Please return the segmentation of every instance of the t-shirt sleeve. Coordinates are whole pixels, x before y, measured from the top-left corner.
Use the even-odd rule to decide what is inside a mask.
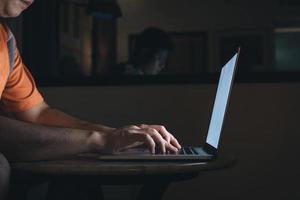
[[[36,87],[35,82],[32,76],[29,71],[23,63],[18,50],[14,44],[14,66],[12,71],[9,76],[1,98],[1,108],[8,112],[20,112],[25,111],[43,102],[43,98]],[[16,44],[15,40],[14,43]]]

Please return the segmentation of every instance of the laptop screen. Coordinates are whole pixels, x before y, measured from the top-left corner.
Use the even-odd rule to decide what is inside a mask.
[[[222,129],[222,127],[226,110],[227,104],[229,98],[231,87],[233,81],[236,63],[237,61],[238,53],[232,57],[232,58],[222,69],[220,77],[215,100],[211,119],[208,131],[206,142],[207,143],[215,148],[218,148],[219,140]]]

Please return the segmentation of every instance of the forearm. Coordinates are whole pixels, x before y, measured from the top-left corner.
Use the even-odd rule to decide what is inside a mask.
[[[42,124],[47,125],[62,127],[74,128],[78,129],[89,130],[108,131],[114,130],[113,129],[113,128],[99,124],[95,124],[76,118],[65,113],[59,110],[49,107],[43,111],[40,116],[38,120],[38,123]]]
[[[95,124],[82,120],[79,119],[69,115],[61,111],[48,106],[48,105],[44,103],[38,107],[31,110],[29,115],[28,112],[20,113],[16,113],[16,118],[20,120],[43,125],[60,127],[87,130],[93,130],[105,132],[109,132],[114,130],[114,128],[113,128],[99,124]],[[33,110],[36,109],[37,111]]]
[[[53,159],[68,156],[75,155],[81,153],[91,152],[90,139],[93,132],[89,131],[54,127],[50,127],[28,123],[10,119],[4,117],[0,117],[0,152],[4,153],[9,160],[13,160],[17,161],[24,160],[38,160]]]

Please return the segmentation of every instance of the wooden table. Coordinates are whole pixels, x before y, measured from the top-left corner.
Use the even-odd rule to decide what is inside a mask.
[[[87,183],[94,185],[95,187],[101,185],[135,185],[140,184],[142,187],[138,197],[138,199],[145,200],[161,199],[169,184],[173,182],[187,180],[196,177],[201,172],[212,170],[224,169],[230,167],[235,163],[235,158],[228,156],[220,156],[214,160],[209,162],[126,162],[104,161],[100,161],[90,156],[86,157],[78,157],[61,160],[32,162],[25,162],[13,163],[12,166],[13,171],[28,174],[37,177],[45,177],[46,179],[59,182],[64,181]],[[92,200],[101,198],[95,193],[88,198]],[[54,196],[51,200],[58,199],[60,199]]]

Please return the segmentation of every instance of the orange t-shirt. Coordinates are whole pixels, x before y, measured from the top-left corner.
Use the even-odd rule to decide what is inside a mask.
[[[4,24],[0,24],[0,108],[8,112],[19,112],[27,110],[39,104],[43,101],[43,98],[37,89],[34,81],[30,73],[23,63],[18,50],[14,41],[14,64],[13,69],[10,73],[9,51],[7,46],[8,36],[8,28]]]

